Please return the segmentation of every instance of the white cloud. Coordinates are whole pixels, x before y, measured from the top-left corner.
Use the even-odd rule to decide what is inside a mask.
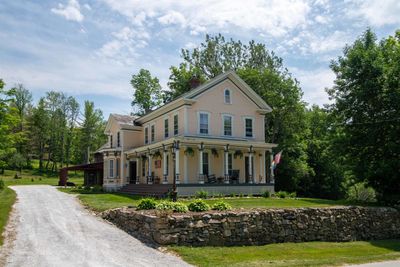
[[[122,0],[104,0],[112,9],[134,21],[140,16],[142,18],[139,22],[143,25],[146,17],[156,17],[161,24],[178,24],[183,27],[187,26],[193,36],[207,29],[213,31],[219,31],[227,27],[238,28],[242,30],[254,30],[266,33],[273,36],[282,36],[288,32],[297,28],[306,23],[306,19],[307,15],[310,10],[310,6],[306,0],[273,0],[269,1],[257,0],[250,0],[246,1],[236,0],[225,0],[215,1],[211,0],[197,1],[174,1],[170,0],[158,1]]]
[[[321,24],[327,24],[330,20],[329,18],[325,16],[318,15],[315,17],[315,21]]]
[[[296,68],[290,68],[295,78],[299,81],[304,93],[304,98],[307,103],[321,105],[325,104],[330,103],[328,95],[325,91],[325,88],[329,88],[333,86],[333,82],[335,78],[334,73],[328,68],[319,68],[312,70],[303,70]]]
[[[373,26],[380,27],[386,25],[400,24],[400,1],[396,0],[362,0],[364,1],[357,0],[348,10],[348,15],[352,16],[361,17],[365,19]]]
[[[58,4],[58,8],[52,8],[51,11],[56,14],[64,17],[65,19],[73,21],[79,22],[83,21],[84,17],[82,13],[80,11],[80,5],[78,1],[76,0],[69,0],[67,5],[64,5],[60,3]]]

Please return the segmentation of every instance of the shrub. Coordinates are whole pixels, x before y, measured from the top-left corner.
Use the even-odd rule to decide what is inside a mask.
[[[183,204],[185,203],[178,202],[174,202],[174,207],[173,211],[175,212],[184,213],[188,212],[188,208],[187,205]]]
[[[270,192],[268,190],[264,191],[261,195],[263,196],[261,197],[268,198],[270,197]]]
[[[103,190],[102,186],[98,185],[95,185],[91,190],[92,192],[97,193],[103,192]]]
[[[297,195],[296,192],[291,192],[293,193],[289,193],[288,196],[291,198],[296,198]]]
[[[1,178],[0,181],[0,190],[3,190],[5,188],[5,184],[3,180]]]
[[[367,187],[366,184],[361,182],[362,183],[357,183],[347,189],[347,200],[359,202],[364,202],[366,203],[371,202],[376,202],[376,195],[375,190],[371,187]]]
[[[161,201],[156,205],[156,209],[159,210],[171,210],[175,212],[177,212],[184,213],[188,211],[188,207],[183,203],[179,202],[163,201]]]
[[[155,209],[156,207],[157,202],[154,199],[150,198],[145,198],[141,200],[140,201],[137,207],[140,210],[148,210]]]
[[[188,208],[190,211],[199,212],[206,211],[210,209],[210,207],[207,203],[200,199],[198,199],[188,204]]]
[[[275,193],[276,197],[280,198],[284,198],[288,197],[288,193],[285,191],[279,191]]]
[[[215,203],[214,203],[212,207],[213,210],[218,210],[220,211],[229,210],[233,208],[227,203],[223,201],[219,201]]]
[[[208,192],[203,190],[199,190],[201,191],[197,191],[195,194],[196,198],[205,199],[209,198],[208,197]]]
[[[89,185],[85,185],[84,187],[84,191],[90,191],[91,189],[91,187]]]

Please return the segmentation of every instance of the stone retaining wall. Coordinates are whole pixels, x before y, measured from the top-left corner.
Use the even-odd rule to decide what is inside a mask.
[[[183,214],[169,214],[152,211],[138,211],[126,208],[110,210],[103,213],[102,217],[116,225],[123,230],[140,239],[149,242],[154,242],[161,245],[170,245],[168,244],[199,246],[213,245],[217,246],[248,245],[257,245],[282,242],[337,241],[371,240],[400,238],[400,212],[391,208],[359,207],[336,207],[334,208],[307,208],[236,210],[224,212],[191,213]]]

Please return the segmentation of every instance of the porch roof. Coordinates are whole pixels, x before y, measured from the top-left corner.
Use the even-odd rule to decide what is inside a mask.
[[[275,144],[256,141],[245,139],[223,138],[219,138],[196,136],[177,136],[169,139],[143,146],[131,149],[125,152],[126,156],[131,156],[132,154],[141,153],[147,152],[148,150],[152,151],[153,150],[162,149],[163,145],[170,147],[175,141],[179,141],[181,146],[197,146],[203,143],[205,148],[218,148],[223,149],[228,143],[231,148],[240,149],[248,149],[251,145],[255,150],[260,149],[271,149],[278,146]]]

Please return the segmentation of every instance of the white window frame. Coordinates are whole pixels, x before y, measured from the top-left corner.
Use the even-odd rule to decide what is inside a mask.
[[[144,131],[144,143],[145,145],[149,144],[149,126],[147,126],[149,125],[145,126]],[[147,128],[147,132],[146,130]],[[147,142],[146,140],[147,138]]]
[[[114,178],[114,159],[110,159],[109,162],[109,168],[108,172],[109,178]]]
[[[154,143],[156,140],[156,132],[155,123],[152,123],[150,126],[150,130],[149,135],[150,133],[150,137],[149,139],[150,143]],[[154,129],[154,135],[153,137],[153,133],[152,129]]]
[[[169,119],[170,118],[166,117],[163,122],[164,122],[163,127],[164,131],[163,136],[164,134],[164,139],[165,139],[169,138],[170,134],[169,136],[169,128],[170,126]],[[164,126],[166,126],[165,124],[167,121],[167,127]]]
[[[198,119],[198,131],[197,131],[199,135],[210,135],[210,119],[211,117],[209,112],[205,111],[199,111],[197,115]],[[201,115],[207,115],[207,133],[201,133],[200,128],[200,119]]]
[[[224,88],[224,96],[223,94],[224,99],[224,103],[227,104],[232,104],[232,91],[230,89],[226,88],[225,90]],[[229,102],[226,101],[226,92],[229,92]]]
[[[233,126],[234,116],[230,114],[222,114],[222,124],[221,135],[223,136],[232,137],[233,135]],[[226,135],[225,132],[225,126],[224,121],[225,123],[225,117],[230,117],[231,119],[231,135]]]
[[[249,116],[245,116],[244,118],[243,116],[243,136],[246,138],[254,138],[255,134],[254,135],[255,131],[255,122],[254,124],[255,120],[254,117]],[[250,119],[252,122],[252,136],[247,136],[246,133],[246,119]]]
[[[173,116],[173,123],[172,121],[173,127],[173,136],[175,136],[179,135],[179,115],[178,113],[174,113]],[[175,132],[175,117],[177,117],[177,129],[176,129],[177,131]]]

